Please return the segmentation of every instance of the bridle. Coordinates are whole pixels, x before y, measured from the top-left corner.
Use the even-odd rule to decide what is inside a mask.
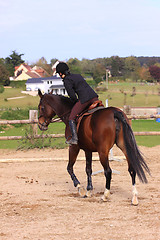
[[[45,116],[42,114],[38,117],[38,124],[43,130],[47,130],[48,125],[51,123],[64,121],[66,117],[70,112],[72,110],[68,110],[68,111],[60,115],[59,116],[59,117],[54,119],[52,118],[48,119],[50,120],[46,120]],[[43,117],[44,118],[44,122],[43,123],[39,122],[39,119]],[[55,113],[56,113],[56,112],[53,107],[54,106],[51,106],[47,100],[46,101],[51,108],[52,108]],[[41,108],[42,109],[40,110],[45,109],[43,105]]]

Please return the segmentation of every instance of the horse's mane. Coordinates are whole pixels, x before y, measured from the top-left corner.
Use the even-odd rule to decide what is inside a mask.
[[[60,101],[61,101],[63,105],[65,105],[70,108],[72,108],[74,104],[69,97],[63,96],[64,95],[54,94],[46,94],[44,95],[51,96],[54,98],[60,99]]]

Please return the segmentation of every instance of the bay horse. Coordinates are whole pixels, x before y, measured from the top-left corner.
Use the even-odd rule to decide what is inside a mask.
[[[146,170],[150,175],[150,171],[142,155],[139,150],[132,130],[129,124],[129,121],[127,117],[124,112],[117,108],[113,107],[109,107],[107,108],[103,108],[96,111],[90,115],[83,117],[79,125],[78,132],[78,144],[69,146],[69,160],[67,168],[73,182],[74,186],[78,188],[80,193],[80,183],[73,171],[73,167],[76,161],[80,149],[84,150],[86,159],[87,188],[86,197],[91,195],[93,189],[92,180],[92,152],[98,152],[100,161],[104,169],[104,173],[106,180],[105,190],[101,200],[106,201],[110,194],[110,188],[112,172],[111,168],[110,168],[108,155],[110,150],[113,146],[115,144],[121,149],[125,156],[127,160],[128,164],[128,170],[130,174],[132,182],[132,194],[133,194],[131,203],[134,205],[138,205],[138,200],[136,187],[136,183],[135,179],[137,174],[141,182],[147,183],[147,179],[145,173]],[[38,94],[40,98],[40,101],[38,106],[39,114],[38,124],[39,128],[43,131],[48,129],[48,125],[52,122],[52,118],[56,115],[64,122],[66,126],[65,131],[65,137],[67,138],[71,135],[69,127],[69,122],[68,120],[73,104],[69,98],[61,95],[48,94],[44,94],[44,96],[40,90],[38,90]]]

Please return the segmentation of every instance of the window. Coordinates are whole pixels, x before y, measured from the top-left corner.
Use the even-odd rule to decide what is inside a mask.
[[[52,81],[50,81],[50,84],[52,84]]]
[[[49,81],[47,81],[47,84],[49,84]]]

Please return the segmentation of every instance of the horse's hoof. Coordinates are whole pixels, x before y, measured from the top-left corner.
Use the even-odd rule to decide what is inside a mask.
[[[133,196],[132,200],[131,204],[132,202],[132,205],[137,206],[138,204],[138,199],[136,195],[134,196]]]
[[[133,192],[132,202],[131,200],[132,205],[137,206],[138,204],[138,196],[137,198],[138,194],[135,184],[133,187],[132,194]]]
[[[108,197],[107,199],[104,195],[101,197],[101,199],[103,202],[107,202],[108,201]]]
[[[86,195],[86,191],[84,187],[80,187],[79,185],[78,190],[78,192],[81,197],[84,197]]]
[[[90,197],[88,198],[92,197],[92,190],[88,190],[90,191],[87,191],[85,197]]]
[[[105,202],[109,200],[108,199],[110,195],[110,191],[107,189],[106,189],[103,196],[102,195],[101,200]]]

